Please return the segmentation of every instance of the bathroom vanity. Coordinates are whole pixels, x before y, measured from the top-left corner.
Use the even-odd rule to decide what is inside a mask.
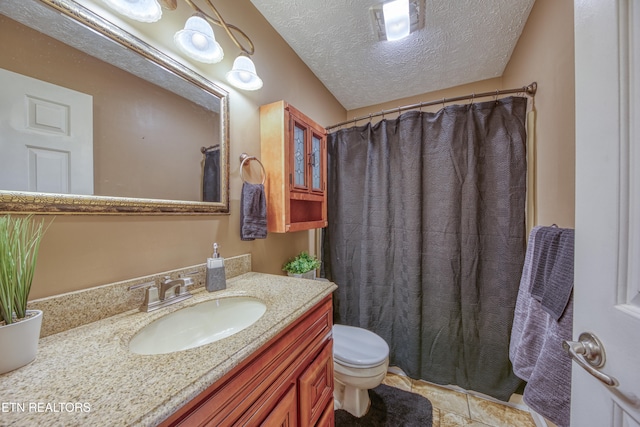
[[[333,283],[249,272],[229,279],[226,290],[210,293],[201,288],[193,290],[193,297],[183,302],[148,313],[134,309],[41,338],[36,360],[27,366],[0,376],[0,402],[10,404],[1,414],[2,423],[10,425],[231,425],[235,424],[258,425],[265,422],[271,425],[333,425],[333,383],[331,294],[336,287]],[[152,322],[172,312],[206,301],[239,296],[257,298],[267,306],[264,315],[249,327],[224,339],[194,348],[165,354],[146,355],[133,353],[128,346],[133,336]],[[72,316],[83,316],[82,306],[74,306]],[[89,309],[96,298],[88,294],[86,305]],[[114,284],[118,287],[129,286],[129,282]],[[76,293],[60,297],[79,298]],[[94,292],[104,292],[104,287],[98,287]],[[135,298],[134,305],[143,302]],[[139,282],[150,280],[138,277]]]
[[[224,426],[229,425],[332,426],[334,418],[333,407],[333,367],[331,334],[332,322],[331,300],[329,295],[292,325],[233,370],[163,422],[161,426],[191,425],[205,425]]]

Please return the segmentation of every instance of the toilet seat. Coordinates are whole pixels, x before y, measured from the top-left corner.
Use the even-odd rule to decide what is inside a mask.
[[[372,368],[380,365],[386,363],[389,353],[389,348],[386,342],[380,337],[374,333],[365,329],[343,325],[333,325],[333,343],[334,341],[333,353],[335,362],[344,366],[355,368]]]

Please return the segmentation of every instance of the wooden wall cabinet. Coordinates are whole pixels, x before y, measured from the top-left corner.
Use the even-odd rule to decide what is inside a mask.
[[[331,296],[328,296],[253,355],[163,422],[160,426],[301,426],[334,426],[333,394],[332,321]]]
[[[325,227],[327,223],[326,184],[327,167],[326,130],[294,107],[283,101],[260,106],[261,145],[261,159],[266,171],[265,189],[267,200],[268,232],[284,232],[306,230]]]

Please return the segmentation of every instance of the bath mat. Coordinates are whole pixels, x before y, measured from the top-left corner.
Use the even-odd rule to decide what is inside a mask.
[[[358,418],[343,410],[335,410],[335,427],[344,427],[428,427],[432,427],[432,406],[430,401],[422,396],[382,384],[369,391],[371,406],[368,412],[363,417]]]

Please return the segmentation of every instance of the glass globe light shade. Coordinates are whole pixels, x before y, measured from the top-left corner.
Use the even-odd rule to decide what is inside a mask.
[[[162,15],[162,10],[160,5],[157,0],[101,0],[112,9],[121,14],[136,21],[149,23],[158,21]]]
[[[195,14],[186,21],[184,29],[177,32],[174,37],[174,41],[181,51],[190,57],[200,62],[207,63],[215,63],[219,62],[223,59],[224,53],[220,45],[216,40],[211,26],[201,14]]]
[[[237,88],[244,90],[258,90],[263,86],[263,82],[257,74],[254,63],[252,61],[248,56],[242,54],[235,59],[232,70],[227,73],[226,76],[228,82]]]

